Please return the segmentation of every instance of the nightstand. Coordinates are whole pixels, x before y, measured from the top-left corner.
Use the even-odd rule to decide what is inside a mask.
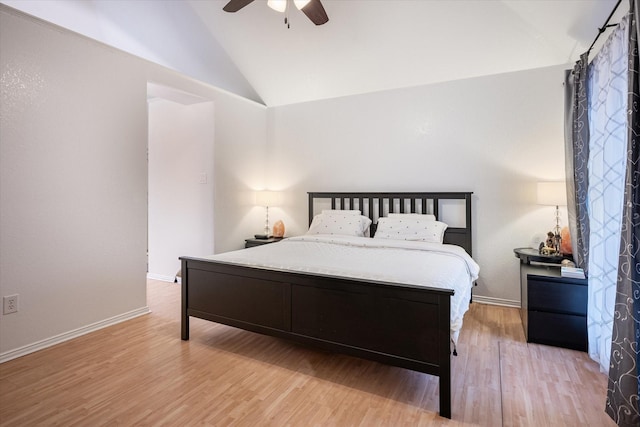
[[[530,248],[516,248],[514,250],[515,256],[521,260],[521,263],[527,264],[531,264],[532,262],[536,264],[551,264],[560,266],[561,263],[564,258],[559,255],[546,255],[540,254],[538,250]]]
[[[272,238],[264,239],[257,239],[255,238],[245,239],[245,248],[248,248],[278,242],[282,240],[284,238],[280,237],[270,237]]]
[[[587,351],[587,324],[586,320],[587,300],[587,279],[576,279],[561,276],[560,267],[560,260],[550,259],[552,257],[543,257],[540,261],[530,258],[536,254],[519,256],[518,250],[513,250],[520,259],[521,314],[525,335],[527,342],[550,345],[583,351]]]

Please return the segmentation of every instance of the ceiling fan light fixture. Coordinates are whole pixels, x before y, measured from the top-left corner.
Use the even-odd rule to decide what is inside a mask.
[[[271,8],[277,11],[285,14],[285,23],[289,28],[288,9],[289,3],[293,2],[297,9],[301,10],[306,16],[310,20],[316,25],[323,25],[329,21],[327,14],[320,0],[267,0],[267,5]],[[227,4],[222,8],[226,12],[236,12],[255,1],[256,0],[229,0]]]
[[[267,5],[274,10],[283,13],[286,11],[287,1],[288,0],[267,0]]]
[[[294,0],[294,3],[298,10],[302,10],[311,0]]]

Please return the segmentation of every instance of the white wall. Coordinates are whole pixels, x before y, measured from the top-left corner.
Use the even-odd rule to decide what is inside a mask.
[[[224,252],[244,247],[244,239],[252,237],[263,229],[264,221],[264,209],[255,205],[255,191],[268,187],[268,175],[274,166],[268,163],[266,138],[267,132],[267,108],[247,108],[241,102],[229,103],[223,109],[216,107],[216,140],[214,161],[215,177],[214,186],[216,210],[214,219],[215,239],[215,253]]]
[[[473,191],[474,257],[482,267],[475,294],[487,301],[517,305],[520,299],[518,262],[513,253],[515,247],[529,246],[532,234],[549,231],[553,224],[553,208],[535,205],[535,183],[539,180],[562,180],[564,175],[563,124],[563,67],[547,68],[314,102],[273,108],[269,110],[269,185],[275,189],[285,190],[287,201],[279,212],[274,212],[273,219],[283,218],[289,235],[303,232],[307,226],[306,191]]]
[[[173,280],[180,267],[179,256],[187,254],[210,254],[214,252],[214,232],[213,228],[214,206],[213,182],[214,176],[214,107],[213,102],[184,105],[165,99],[155,98],[149,101],[149,256],[148,277],[164,280]]]
[[[2,78],[2,115],[0,125],[0,202],[2,209],[0,220],[2,239],[0,295],[19,294],[19,313],[2,316],[0,353],[116,316],[146,311],[145,269],[147,172],[146,167],[146,85],[142,64],[129,56],[112,54],[89,41],[10,14],[2,9],[0,16],[0,42]]]
[[[247,182],[259,183],[263,180],[266,139],[266,112],[263,106],[185,77],[177,73],[0,5],[0,65],[1,69],[0,166],[0,296],[19,294],[19,313],[0,316],[0,362],[125,318],[146,312],[147,187],[147,82],[151,81],[211,100],[215,105],[215,162],[227,165],[215,170],[215,183],[233,182],[230,193],[250,192]],[[259,213],[222,192],[215,197],[217,224],[237,224]],[[224,229],[224,239],[239,248],[246,235],[246,229]],[[223,155],[238,151],[252,154],[227,158]]]

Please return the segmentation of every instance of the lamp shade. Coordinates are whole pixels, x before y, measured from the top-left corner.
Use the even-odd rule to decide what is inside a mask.
[[[260,206],[272,207],[281,204],[281,193],[274,191],[260,191],[256,193],[256,204]]]
[[[311,1],[309,0],[294,0],[294,3],[296,7],[300,10],[301,10]]]
[[[537,203],[541,205],[563,206],[567,204],[566,189],[566,184],[562,181],[557,182],[538,182],[537,187]]]
[[[287,4],[287,0],[268,0],[267,5],[271,8],[279,12],[285,12]]]
[[[268,0],[267,5],[274,10],[284,13],[287,7],[287,0]],[[294,0],[295,6],[300,10],[306,6],[311,0]]]

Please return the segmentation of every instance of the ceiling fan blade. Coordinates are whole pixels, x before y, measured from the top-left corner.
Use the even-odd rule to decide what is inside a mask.
[[[323,6],[320,0],[312,0],[300,10],[316,25],[321,25],[326,23],[329,19]]]
[[[229,12],[236,12],[254,1],[255,0],[230,0],[223,8],[224,11]]]

